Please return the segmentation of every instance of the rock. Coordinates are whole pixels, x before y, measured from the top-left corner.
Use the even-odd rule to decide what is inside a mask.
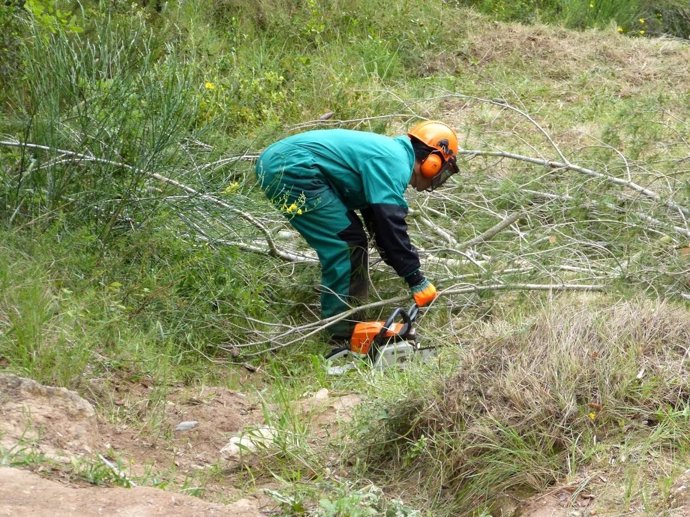
[[[91,404],[74,392],[63,388],[45,386],[33,380],[2,373],[0,379],[0,446],[7,449],[33,447],[43,454],[59,461],[69,461],[70,456],[92,453],[97,447],[98,432],[95,411]]]
[[[269,426],[265,426],[257,428],[243,430],[241,434],[233,437],[230,440],[220,451],[221,456],[227,460],[231,460],[238,459],[244,454],[256,452],[260,448],[265,449],[271,446],[276,435],[276,430]]]
[[[323,388],[311,396],[295,402],[293,407],[296,412],[304,421],[308,421],[314,434],[321,437],[327,436],[337,429],[339,425],[352,419],[352,414],[355,409],[362,401],[358,395],[350,394],[342,396],[332,396],[327,389]]]
[[[311,398],[311,400],[317,401],[318,400],[325,400],[329,398],[329,390],[325,388],[322,388],[314,394]]]
[[[180,432],[191,430],[195,428],[199,425],[198,421],[183,421],[176,425],[175,429],[173,430]]]

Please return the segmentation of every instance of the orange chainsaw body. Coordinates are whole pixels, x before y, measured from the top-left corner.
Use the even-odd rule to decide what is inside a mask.
[[[375,338],[380,335],[385,326],[386,322],[382,321],[375,321],[371,322],[360,322],[355,325],[350,341],[350,350],[355,353],[362,354],[368,354],[371,346]],[[393,337],[398,336],[405,323],[393,323],[385,333],[385,337]]]

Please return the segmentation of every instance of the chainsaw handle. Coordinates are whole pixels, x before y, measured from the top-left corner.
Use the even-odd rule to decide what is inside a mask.
[[[409,333],[416,318],[419,312],[419,307],[415,304],[407,311],[399,307],[395,309],[385,322],[377,337],[382,339],[386,337],[386,334],[397,319],[400,316],[404,324],[397,335],[404,338]]]

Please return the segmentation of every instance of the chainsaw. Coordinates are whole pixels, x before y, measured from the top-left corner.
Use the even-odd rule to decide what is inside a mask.
[[[426,360],[434,354],[434,347],[423,348],[419,343],[414,324],[419,313],[419,307],[415,304],[407,311],[399,307],[394,310],[386,321],[378,321],[360,322],[356,324],[350,339],[349,347],[336,349],[326,355],[326,361],[329,366],[327,371],[331,375],[340,375],[353,368],[358,363],[368,363],[371,367],[381,370],[395,366],[401,366],[415,359]]]

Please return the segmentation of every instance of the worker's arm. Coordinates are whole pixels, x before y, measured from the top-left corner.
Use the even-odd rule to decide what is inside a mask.
[[[397,205],[389,204],[372,204],[361,211],[368,230],[374,237],[377,248],[384,262],[393,268],[400,276],[404,278],[420,269],[420,263],[418,254],[410,241],[405,220],[408,208]]]
[[[409,182],[409,168],[400,160],[393,157],[371,160],[363,174],[364,190],[370,205],[361,211],[369,232],[374,234],[375,241],[383,260],[397,272],[408,284],[417,305],[424,306],[431,302],[436,296],[436,289],[425,277],[421,271],[418,253],[410,241],[407,224],[405,220],[408,210],[404,192]]]
[[[409,239],[405,217],[407,210],[395,205],[387,205],[375,204],[362,211],[368,230],[373,230],[377,247],[384,261],[394,269],[408,284],[416,304],[421,307],[427,305],[436,298],[436,290],[434,286],[421,272],[418,254]]]

